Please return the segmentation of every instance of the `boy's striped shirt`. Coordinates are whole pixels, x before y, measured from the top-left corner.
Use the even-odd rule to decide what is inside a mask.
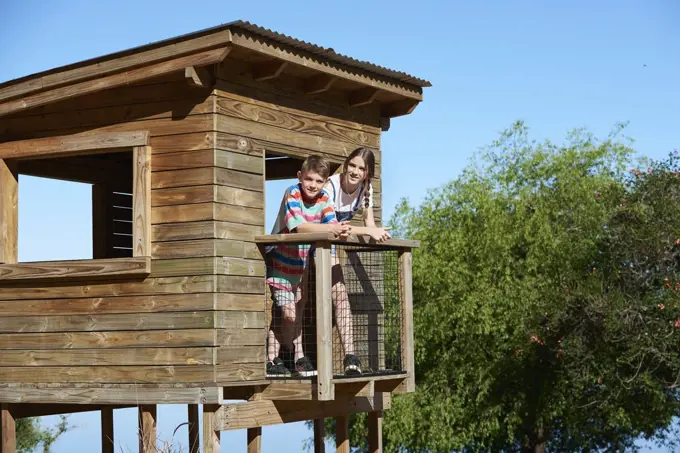
[[[331,224],[337,222],[332,203],[329,196],[324,189],[314,201],[304,201],[299,183],[288,188],[284,195],[276,221],[271,234],[286,234],[295,232],[296,228],[305,223]],[[292,290],[300,283],[310,250],[310,244],[280,244],[267,250],[268,263],[267,268],[267,283],[273,287],[285,290]]]

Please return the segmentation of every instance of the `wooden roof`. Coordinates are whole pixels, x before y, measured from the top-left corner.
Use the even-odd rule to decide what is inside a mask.
[[[392,117],[410,113],[422,99],[422,88],[431,86],[430,82],[404,73],[336,53],[333,49],[320,47],[243,21],[237,21],[208,29],[34,74],[0,84],[0,116],[13,113],[85,94],[145,80],[181,70],[196,83],[203,83],[200,76],[202,68],[221,63],[227,59],[232,50],[238,49],[240,55],[254,55],[265,81],[270,75],[274,77],[287,68],[304,68],[310,88],[308,93],[318,93],[328,89],[334,80],[341,79],[352,88],[348,93],[348,106],[358,106],[380,101],[383,117]]]

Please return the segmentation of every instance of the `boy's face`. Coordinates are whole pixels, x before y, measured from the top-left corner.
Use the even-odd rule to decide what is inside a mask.
[[[323,177],[317,173],[313,171],[307,171],[303,173],[298,170],[298,178],[300,182],[303,193],[307,198],[315,198],[319,195],[325,184],[327,179]]]

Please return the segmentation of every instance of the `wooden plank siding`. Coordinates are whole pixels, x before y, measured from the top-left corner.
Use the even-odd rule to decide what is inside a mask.
[[[358,145],[375,149],[378,166],[374,189],[376,219],[381,220],[380,141],[379,113],[372,105],[354,109],[312,95],[304,96],[276,80],[260,82],[224,70],[222,66],[215,90],[190,87],[180,74],[86,95],[9,115],[0,122],[0,142],[78,134],[93,134],[117,131],[148,131],[151,154],[151,274],[145,279],[70,283],[7,284],[0,288],[0,382],[11,384],[149,384],[226,385],[235,381],[264,379],[265,366],[265,265],[253,238],[268,232],[264,222],[265,194],[264,151],[301,158],[316,152],[339,164]],[[266,194],[277,199],[283,194]]]

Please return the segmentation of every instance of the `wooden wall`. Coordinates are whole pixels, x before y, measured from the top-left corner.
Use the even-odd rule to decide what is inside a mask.
[[[264,378],[265,346],[265,267],[252,237],[264,233],[264,151],[301,157],[317,152],[338,163],[357,146],[380,147],[377,113],[368,107],[350,111],[341,104],[302,93],[302,88],[287,80],[256,82],[236,66],[223,65],[214,91],[189,86],[180,74],[65,101],[2,118],[0,122],[0,142],[87,132],[148,130],[152,136],[152,274],[142,281],[125,281],[6,285],[0,288],[0,383],[181,383],[195,385]],[[381,220],[380,152],[374,186],[377,221]],[[283,194],[266,194],[277,199]]]

